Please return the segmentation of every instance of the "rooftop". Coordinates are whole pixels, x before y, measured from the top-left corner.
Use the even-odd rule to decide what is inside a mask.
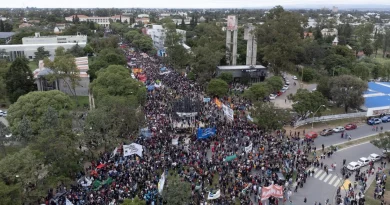
[[[261,65],[256,65],[252,66],[246,65],[235,65],[233,66],[217,66],[218,69],[223,70],[241,70],[258,69],[265,69],[267,68]]]
[[[8,38],[16,34],[14,33],[16,32],[0,32],[0,39],[3,39]]]

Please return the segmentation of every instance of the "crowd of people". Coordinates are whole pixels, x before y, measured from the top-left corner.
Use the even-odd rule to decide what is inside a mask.
[[[290,201],[293,194],[303,187],[310,175],[306,169],[315,163],[319,163],[319,159],[313,160],[308,158],[316,149],[310,141],[306,141],[299,137],[299,133],[287,133],[283,130],[271,133],[260,129],[246,118],[245,111],[252,105],[248,101],[238,98],[230,99],[220,98],[221,103],[232,105],[237,114],[233,121],[226,118],[223,112],[213,101],[203,102],[205,95],[201,86],[187,79],[185,75],[174,70],[161,74],[160,69],[162,65],[159,59],[148,56],[144,54],[133,52],[131,57],[137,59],[137,65],[147,77],[146,85],[161,81],[162,86],[148,92],[147,101],[144,107],[148,128],[151,132],[151,137],[139,137],[134,142],[140,144],[144,147],[142,156],[134,155],[123,157],[120,145],[117,154],[110,152],[104,153],[85,170],[78,175],[78,184],[70,187],[59,186],[56,190],[49,190],[48,197],[53,204],[63,204],[67,202],[76,205],[87,205],[119,204],[126,198],[133,198],[137,196],[150,204],[165,204],[167,200],[159,194],[158,185],[162,172],[171,175],[179,175],[183,181],[191,184],[191,195],[184,204],[205,204],[210,190],[220,190],[221,196],[213,200],[213,204],[230,204],[238,200],[243,204],[261,204],[265,202],[260,200],[262,188],[274,184],[283,185],[285,197],[281,199],[271,197],[267,200],[267,204],[280,204],[285,200]],[[196,116],[189,118],[177,116],[173,104],[177,99],[188,98],[201,104]],[[216,128],[216,134],[204,140],[196,140],[196,133],[178,133],[180,123],[195,129],[201,126]],[[237,155],[233,161],[226,161],[227,156]],[[179,145],[173,145],[171,140],[179,138]],[[234,85],[235,89],[242,89],[241,85]],[[188,144],[184,143],[188,137],[192,139]],[[297,172],[297,177],[293,179],[293,172]],[[244,148],[253,145],[249,151]],[[170,184],[167,178],[165,184]]]

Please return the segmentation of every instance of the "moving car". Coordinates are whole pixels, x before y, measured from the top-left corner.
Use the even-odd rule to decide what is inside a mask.
[[[374,162],[377,161],[379,161],[381,158],[381,156],[377,154],[373,153],[369,155],[368,159]]]
[[[367,122],[367,124],[372,125],[379,124],[383,121],[381,119],[377,118],[371,118],[373,119],[369,119]]]
[[[357,161],[358,165],[359,163],[361,167],[368,165],[371,160],[365,157],[362,157]]]
[[[270,100],[275,100],[277,96],[278,95],[272,94],[270,94],[269,97]]]
[[[295,80],[297,80],[299,79],[295,76],[293,76],[294,81]]]
[[[322,136],[326,136],[331,135],[333,134],[333,130],[329,128],[330,129],[325,129],[321,131],[320,135]]]
[[[351,162],[347,165],[347,169],[351,171],[354,171],[360,168],[361,167],[359,163],[355,162]]]
[[[339,126],[333,129],[333,130],[335,133],[342,132],[346,129],[345,128],[341,126]]]
[[[344,129],[345,127],[345,130],[352,130],[357,128],[357,125],[352,123],[348,123],[350,124],[345,125]]]
[[[314,139],[318,137],[318,134],[316,132],[312,131],[310,132],[306,134],[305,133],[305,138],[308,139]]]

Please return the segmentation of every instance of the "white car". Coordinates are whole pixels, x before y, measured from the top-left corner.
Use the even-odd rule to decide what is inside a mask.
[[[355,162],[351,162],[347,165],[347,169],[351,171],[354,171],[360,168],[361,166],[359,163]]]
[[[297,80],[299,79],[295,76],[293,76],[294,81],[295,80]]]
[[[278,95],[272,94],[270,94],[269,97],[270,100],[275,100],[277,96]]]
[[[368,159],[374,162],[377,161],[379,161],[381,158],[381,156],[377,154],[373,153],[369,155]]]
[[[7,111],[3,111],[2,114],[3,117],[7,117]]]
[[[0,117],[2,117],[4,115],[2,110],[0,110]]]
[[[371,160],[365,157],[362,157],[357,161],[358,165],[359,163],[361,167],[368,165]]]
[[[312,91],[313,92],[317,90],[317,88],[313,88]]]
[[[333,131],[336,132],[336,133],[345,131],[345,128],[341,126],[339,126],[335,128],[334,127]]]
[[[288,90],[289,88],[289,86],[288,85],[284,85],[284,87],[282,89]]]
[[[290,83],[289,80],[286,80],[285,83],[287,85],[291,84]]]

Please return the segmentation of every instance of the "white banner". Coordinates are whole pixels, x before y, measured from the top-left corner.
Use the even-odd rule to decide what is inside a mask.
[[[220,196],[220,190],[217,191],[217,192],[213,194],[212,192],[209,192],[208,196],[208,200],[218,199]]]
[[[110,157],[111,158],[112,158],[117,154],[118,148],[119,147],[116,147]]]
[[[185,144],[189,144],[190,142],[190,138],[185,138],[184,142],[185,140]]]
[[[71,203],[66,197],[66,205],[73,205],[72,201]]]
[[[162,173],[161,177],[158,183],[158,192],[161,194],[162,193],[165,182],[165,175],[166,174]]]
[[[179,138],[176,138],[172,139],[172,145],[178,145],[179,143]]]
[[[245,148],[245,152],[247,153],[251,151],[252,151],[253,147],[253,145],[251,142],[250,145],[246,147]]]
[[[224,113],[229,120],[234,120],[234,113],[232,109],[227,106],[223,104],[222,106],[223,110]]]
[[[144,155],[142,155],[143,149],[142,145],[134,143],[133,143],[129,145],[123,145],[123,156],[129,156],[135,154],[136,154],[141,157]]]
[[[85,177],[83,178],[79,180],[78,179],[79,184],[83,186],[83,187],[87,187],[92,185],[93,180],[87,177]]]

